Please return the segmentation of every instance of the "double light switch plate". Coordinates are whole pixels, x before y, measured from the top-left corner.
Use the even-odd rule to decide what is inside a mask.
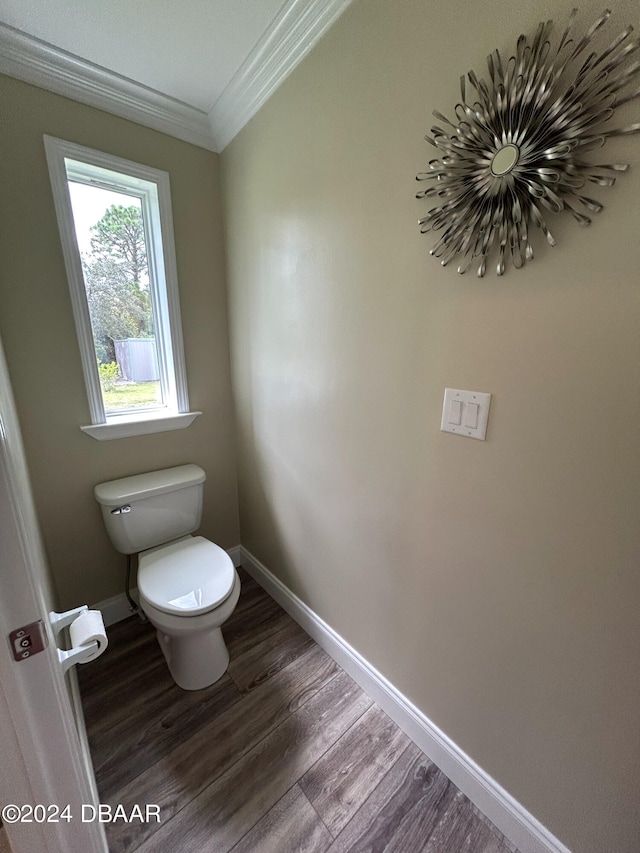
[[[465,437],[469,437],[481,440],[485,440],[491,398],[491,394],[480,392],[446,388],[445,392],[441,426],[441,430]]]

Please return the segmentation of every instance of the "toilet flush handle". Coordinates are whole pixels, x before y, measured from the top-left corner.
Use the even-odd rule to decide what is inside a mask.
[[[131,506],[129,505],[123,505],[125,506],[114,508],[116,509],[111,510],[111,514],[116,515],[127,513],[131,512]]]

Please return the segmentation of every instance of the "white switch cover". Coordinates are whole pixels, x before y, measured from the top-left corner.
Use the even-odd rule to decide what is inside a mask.
[[[490,393],[445,388],[441,430],[465,437],[469,437],[485,441],[491,397]],[[461,421],[458,415],[462,414]]]

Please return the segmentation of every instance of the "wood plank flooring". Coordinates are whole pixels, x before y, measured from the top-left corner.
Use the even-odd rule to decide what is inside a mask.
[[[228,671],[215,685],[202,691],[184,692],[170,678],[152,627],[134,617],[108,629],[110,645],[103,657],[78,670],[87,728],[101,801],[131,811],[134,804],[154,804],[160,807],[160,822],[118,821],[106,825],[111,853],[385,853],[513,853],[514,849],[329,656],[241,569],[242,591],[236,611],[222,629],[231,655]]]

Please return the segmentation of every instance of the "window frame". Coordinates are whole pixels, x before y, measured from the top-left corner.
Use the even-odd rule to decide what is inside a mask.
[[[180,310],[169,175],[163,171],[70,142],[45,135],[44,141],[70,294],[92,424],[80,427],[84,432],[100,440],[188,427],[201,412],[189,412],[189,405]],[[142,205],[159,368],[164,401],[162,406],[111,414],[105,412],[95,352],[95,346],[68,184],[69,179],[110,188],[140,198]],[[116,172],[121,183],[108,174]]]

